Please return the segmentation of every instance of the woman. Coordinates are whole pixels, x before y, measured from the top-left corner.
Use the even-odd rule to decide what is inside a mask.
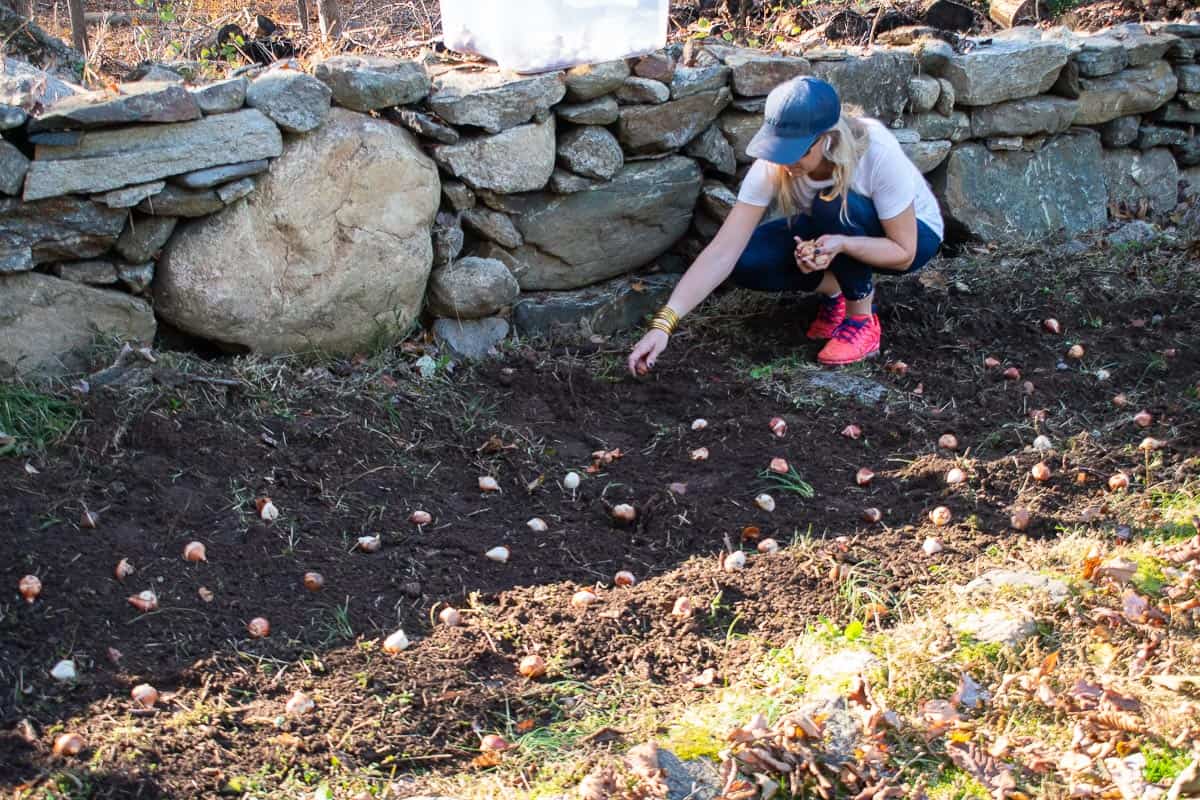
[[[828,340],[817,359],[827,365],[851,364],[878,353],[881,335],[879,319],[873,312],[873,273],[900,274],[920,269],[940,249],[944,226],[936,200],[917,168],[908,160],[894,136],[879,121],[843,115],[839,97],[829,82],[802,76],[777,86],[767,98],[764,124],[746,149],[756,160],[744,179],[736,204],[714,238],[691,265],[628,358],[628,366],[635,375],[645,375],[656,363],[677,323],[731,274],[736,285],[763,291],[814,290],[820,297],[820,311],[806,333],[810,339]],[[784,218],[759,225],[771,201],[777,201]]]

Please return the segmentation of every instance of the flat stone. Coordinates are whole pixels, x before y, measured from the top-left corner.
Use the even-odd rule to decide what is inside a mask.
[[[457,144],[435,146],[432,151],[435,160],[452,174],[461,179],[473,189],[488,189],[503,193],[535,191],[544,187],[554,170],[556,157],[554,116],[550,116],[545,122],[516,126],[496,135],[465,138]]]
[[[475,207],[477,201],[474,191],[460,181],[444,180],[441,187],[444,199],[456,211],[463,211]]]
[[[1179,92],[1200,92],[1200,64],[1178,65],[1174,69],[1177,80],[1177,87]]]
[[[1200,110],[1200,93],[1188,92],[1181,92],[1176,95],[1175,100],[1182,105],[1189,111],[1195,111]]]
[[[663,773],[663,779],[667,785],[667,800],[716,800],[722,793],[723,784],[720,772],[713,762],[705,758],[699,758],[683,761],[668,750],[658,749],[658,764]]]
[[[633,74],[639,77],[646,78],[669,84],[673,78],[677,65],[675,59],[668,53],[662,51],[646,55],[638,59],[633,66]]]
[[[206,216],[223,208],[225,204],[213,189],[193,190],[171,185],[151,197],[147,198],[137,205],[137,209],[145,214],[188,218]]]
[[[572,102],[584,102],[616,91],[630,75],[629,66],[621,59],[602,63],[577,66],[567,70],[565,77],[567,96]]]
[[[0,275],[9,274],[33,270],[35,266],[30,251],[27,247],[23,250],[10,250],[0,251]]]
[[[843,372],[836,371],[822,372],[812,372],[799,380],[801,390],[819,392],[852,400],[864,406],[873,406],[885,399],[888,393],[887,387],[873,380]]]
[[[0,104],[0,130],[10,130],[18,128],[24,125],[28,118],[28,114],[24,109],[17,106]]]
[[[441,123],[431,115],[410,109],[398,109],[395,113],[395,118],[408,129],[417,134],[443,144],[456,144],[461,138],[459,132],[451,126]]]
[[[1162,59],[1177,37],[1166,33],[1149,31],[1144,25],[1132,23],[1115,26],[1104,31],[1103,35],[1119,41],[1124,47],[1128,55],[1128,63],[1130,67],[1142,66]]]
[[[765,111],[766,101],[766,97],[757,97],[751,98],[739,97],[735,97],[731,103],[731,108],[738,111],[749,113],[762,115]]]
[[[99,335],[144,345],[152,343],[156,328],[154,312],[146,301],[121,292],[97,288],[38,273],[29,272],[0,277],[0,295],[6,299],[0,306],[0,378],[62,376],[83,371],[88,366],[87,355]]]
[[[254,191],[256,184],[253,178],[247,177],[215,187],[214,190],[223,204],[227,206],[247,196]]]
[[[737,195],[725,185],[716,181],[708,181],[702,186],[701,197],[701,208],[719,221],[724,221],[733,208],[737,201]]]
[[[109,285],[116,284],[118,280],[117,269],[113,262],[104,260],[87,260],[54,264],[52,270],[54,275],[68,281],[92,285]]]
[[[283,150],[279,129],[265,116],[254,108],[237,112],[207,117],[191,122],[90,132],[78,146],[60,148],[39,146],[26,180],[24,196],[27,201],[73,193],[98,193],[128,185],[151,182],[169,176],[221,165],[277,157]]]
[[[974,579],[955,591],[974,603],[980,603],[995,595],[1007,593],[1036,594],[1041,595],[1056,603],[1066,602],[1070,594],[1068,585],[1063,580],[1032,572],[1026,571],[993,569]]]
[[[906,155],[917,167],[922,174],[928,174],[942,164],[948,156],[953,146],[952,142],[948,140],[931,140],[901,145],[902,149]]]
[[[550,73],[526,77],[518,77],[492,69],[478,71],[456,70],[441,74],[434,79],[432,92],[428,100],[429,107],[442,119],[454,125],[472,125],[494,134],[528,122],[539,112],[548,110],[564,98],[566,88],[562,73]]]
[[[891,133],[898,143],[903,144],[914,144],[921,141],[920,133],[915,130],[907,128],[892,128]]]
[[[244,106],[246,95],[249,85],[247,78],[241,76],[189,89],[193,98],[204,114],[215,114],[228,113],[239,110]]]
[[[115,249],[127,262],[140,263],[153,259],[167,242],[175,228],[178,220],[172,217],[145,215],[134,211],[116,243]]]
[[[306,133],[319,127],[329,114],[332,93],[328,86],[310,75],[290,69],[269,70],[255,79],[247,89],[246,104],[262,112],[283,130],[293,133]]]
[[[1192,167],[1200,165],[1200,136],[1191,136],[1185,145],[1172,148],[1177,162],[1180,167]]]
[[[314,68],[314,76],[330,88],[334,103],[355,111],[364,112],[416,103],[427,96],[431,87],[431,81],[422,65],[414,61],[373,56],[335,55],[322,61]]]
[[[621,103],[630,104],[652,104],[657,105],[667,102],[670,98],[670,90],[667,85],[655,80],[637,77],[631,77],[626,79],[616,92],[616,97]]]
[[[603,183],[603,181],[587,178],[562,169],[555,169],[546,187],[552,192],[560,194],[569,194],[586,190]]]
[[[875,48],[869,51],[860,49],[852,50],[854,57],[841,61],[813,62],[812,74],[829,82],[837,89],[843,104],[858,106],[866,116],[879,119],[886,125],[901,117],[909,103],[908,79],[916,70],[916,59],[907,51]]]
[[[1072,124],[1078,112],[1078,101],[1050,95],[1014,100],[990,106],[975,108],[970,112],[972,138],[984,138],[998,136],[1029,136],[1044,133],[1055,134],[1065,132]]]
[[[0,140],[0,193],[12,196],[19,194],[30,163],[23,153],[7,141]]]
[[[977,642],[987,644],[1001,644],[1014,649],[1037,633],[1036,621],[1026,612],[987,610],[989,611],[959,613],[951,614],[948,620],[955,630],[972,638]]]
[[[1101,172],[1107,191],[1108,202],[1115,204],[1123,203],[1129,208],[1136,208],[1144,201],[1148,203],[1151,211],[1157,214],[1171,212],[1176,206],[1179,175],[1178,167],[1172,153],[1164,148],[1141,151],[1129,150],[1104,150],[1101,160]]]
[[[117,274],[119,282],[129,292],[140,295],[148,293],[153,281],[155,273],[155,263],[151,261],[143,264],[117,264]]]
[[[662,153],[682,148],[714,122],[720,113],[730,102],[731,94],[726,87],[715,91],[687,95],[682,100],[673,100],[658,106],[627,106],[622,108],[618,126],[618,138],[628,152],[635,155]]]
[[[99,256],[111,247],[121,232],[127,212],[109,207],[78,197],[69,196],[33,202],[23,202],[15,198],[0,198],[0,259],[10,264],[28,264],[27,269],[37,264],[85,259]]]
[[[1065,46],[1057,42],[996,40],[989,43],[981,43],[966,53],[955,53],[941,74],[954,86],[957,102],[962,105],[981,106],[1046,93],[1055,83],[1059,73],[1068,60],[1069,52]]]
[[[1081,77],[1102,77],[1120,72],[1129,65],[1129,57],[1127,51],[1121,42],[1111,37],[1099,35],[1080,39],[1077,51],[1073,53],[1071,57]]]
[[[513,308],[513,325],[523,336],[549,336],[563,332],[608,335],[638,326],[667,300],[678,279],[678,275],[650,275],[639,277],[622,277],[578,290],[521,294]]]
[[[619,112],[617,100],[609,95],[586,102],[577,104],[561,104],[555,107],[555,112],[561,121],[581,125],[606,125],[616,122],[619,116]],[[668,92],[663,85],[663,94]]]
[[[992,152],[979,143],[963,143],[954,147],[943,167],[932,174],[932,183],[948,222],[970,235],[984,240],[1029,239],[1043,237],[1062,229],[1071,234],[1103,227],[1107,217],[1107,198],[1101,168],[1101,145],[1099,136],[1082,134],[1057,136],[1036,152]]]
[[[509,322],[496,316],[482,319],[449,319],[443,318],[435,320],[432,329],[435,340],[446,347],[454,356],[470,361],[478,361],[497,354],[496,348],[507,337],[509,330]]]
[[[910,76],[908,83],[908,91],[910,102],[910,110],[914,113],[925,113],[933,110],[941,93],[941,87],[937,78],[926,74]]]
[[[767,95],[773,88],[797,76],[810,74],[811,64],[803,58],[772,55],[759,52],[732,54],[725,59],[724,64],[731,69],[734,92],[740,95],[753,97]]]
[[[128,75],[126,80],[130,82],[147,82],[184,83],[185,79],[182,74],[160,63],[154,62],[143,62]]]
[[[161,192],[165,186],[165,182],[160,180],[118,189],[100,195],[96,195],[91,198],[112,208],[131,208],[137,205],[145,199]]]
[[[465,228],[471,230],[479,236],[495,242],[503,247],[514,248],[521,246],[524,242],[523,238],[511,220],[506,214],[486,208],[477,207],[463,212],[462,217],[462,222]],[[493,312],[488,312],[478,316],[485,316]]]
[[[1200,108],[1194,108],[1182,102],[1171,102],[1149,114],[1149,120],[1171,124],[1200,125]]]
[[[461,215],[442,212],[437,214],[431,232],[433,248],[433,267],[439,267],[448,265],[455,261],[462,252],[465,242],[465,236],[461,224]]]
[[[253,161],[210,168],[171,177],[171,182],[188,189],[205,189],[242,178],[259,174],[266,171],[271,163],[266,158]]]
[[[1147,244],[1163,237],[1161,232],[1152,224],[1144,220],[1131,220],[1106,237],[1109,244],[1115,246],[1134,244]],[[1132,571],[1136,571],[1136,564],[1130,563]],[[1104,562],[1101,567],[1108,566],[1108,562]]]
[[[761,127],[763,123],[763,116],[731,111],[727,111],[720,116],[717,122],[718,127],[731,146],[737,163],[750,163],[755,160],[747,154],[747,148],[751,140]]]
[[[1140,116],[1126,116],[1117,118],[1101,124],[1099,128],[1104,146],[1110,148],[1117,148],[1129,146],[1136,141],[1140,127]]]
[[[58,101],[39,117],[30,120],[29,128],[31,132],[70,129],[89,129],[137,123],[164,123],[194,120],[201,116],[201,110],[189,92],[179,84],[146,82],[124,85],[119,94],[107,90],[69,96]]]
[[[736,156],[733,147],[717,125],[711,125],[685,147],[685,153],[699,160],[710,168],[726,175],[734,175],[737,167]]]
[[[492,316],[502,308],[512,303],[520,293],[519,285],[505,264],[499,260],[477,257],[465,257],[446,266],[435,268],[430,277],[426,300],[427,309],[432,315],[457,319],[475,319]]]
[[[1101,78],[1080,78],[1079,108],[1074,121],[1075,125],[1096,125],[1127,115],[1147,113],[1162,106],[1177,92],[1177,80],[1169,64],[1160,61],[1148,66],[1125,70],[1115,75]]]
[[[670,99],[676,100],[725,88],[729,81],[731,70],[723,65],[714,65],[706,67],[691,67],[681,66],[677,68],[670,85]]]
[[[1138,136],[1133,145],[1140,150],[1147,150],[1158,147],[1183,147],[1187,145],[1190,137],[1186,130],[1145,124],[1140,127]]]
[[[29,134],[27,138],[31,145],[44,145],[58,147],[69,147],[76,146],[84,140],[84,131],[44,131]]]
[[[1184,65],[1189,64],[1195,61],[1200,50],[1194,40],[1180,38],[1168,48],[1165,57],[1170,63],[1178,65]]]
[[[938,140],[947,139],[953,142],[961,142],[971,137],[971,117],[964,111],[954,111],[949,117],[936,113],[916,114],[905,117],[905,127],[917,130],[922,140]]]
[[[570,171],[586,177],[608,180],[623,166],[624,160],[620,144],[614,135],[605,128],[598,126],[586,126],[569,130],[558,138],[557,156],[559,164]]]

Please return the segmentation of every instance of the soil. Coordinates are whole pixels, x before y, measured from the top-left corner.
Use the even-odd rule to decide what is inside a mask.
[[[80,769],[94,797],[205,797],[238,792],[247,776],[270,782],[341,766],[408,778],[472,768],[481,733],[504,729],[506,720],[552,723],[561,709],[546,700],[557,680],[596,686],[636,680],[663,703],[705,693],[689,679],[706,667],[731,675],[764,643],[779,646],[824,618],[846,621],[853,611],[831,569],[846,564],[890,607],[992,546],[1019,547],[1023,537],[1049,537],[1103,507],[1100,525],[1134,521],[1143,512],[1118,509],[1102,485],[1118,469],[1142,486],[1146,462],[1133,446],[1148,433],[1170,439],[1151,481],[1170,491],[1194,474],[1200,434],[1196,389],[1200,319],[1193,266],[1169,272],[1162,251],[1113,263],[1030,251],[997,267],[932,266],[923,280],[893,281],[883,293],[884,359],[843,373],[821,373],[809,366],[817,347],[803,336],[813,308],[804,300],[735,295],[688,322],[652,376],[637,381],[622,371],[628,341],[523,345],[494,362],[421,381],[411,370],[418,342],[395,354],[308,369],[286,363],[155,366],[141,389],[98,389],[74,398],[84,419],[67,440],[39,455],[1,458],[0,588],[0,787],[45,786],[57,765],[49,746],[64,727],[88,738]],[[811,388],[814,374],[848,374],[886,386],[888,400],[865,405]],[[784,456],[815,492],[810,500],[772,485],[764,468]],[[1038,486],[1029,476],[1038,432],[1054,439],[1053,478]],[[1110,399],[1121,390],[1154,415],[1154,428],[1138,430]],[[302,720],[285,720],[282,705],[296,688],[314,695],[318,711]],[[515,663],[528,653],[541,653],[552,667],[548,682],[522,679]],[[131,710],[130,688],[146,681],[164,694],[154,710]],[[47,670],[65,656],[75,658],[81,678],[72,686],[55,685]],[[730,541],[751,553],[747,570],[723,573],[718,561]],[[376,642],[399,626],[415,643],[399,656],[383,655]],[[1020,368],[1033,392],[981,365],[987,354]],[[44,592],[33,605],[21,602],[14,588],[26,572],[40,576]],[[453,629],[430,623],[444,603],[462,608],[465,625]],[[1016,502],[1033,509],[1035,522],[1023,535],[1008,528]],[[759,557],[750,525],[786,546],[780,554]],[[160,608],[141,614],[125,598],[150,588]],[[180,554],[192,539],[206,544],[208,562],[187,563]],[[956,462],[968,471],[968,485],[947,488],[941,476]],[[250,640],[245,624],[258,615],[270,620],[270,637]],[[273,523],[258,518],[254,500],[269,496],[281,513]],[[926,516],[938,504],[953,509],[953,523],[935,529]],[[637,508],[634,524],[617,525],[609,512],[619,502]],[[593,451],[616,449],[623,455],[589,474]],[[950,431],[963,443],[958,454],[937,449],[938,435]],[[484,551],[502,543],[512,550],[506,565],[484,559]],[[700,610],[688,620],[669,614],[684,595]],[[572,593],[594,587],[598,602],[573,610]],[[612,588],[612,575],[623,568],[640,579],[632,588]],[[1060,361],[1074,341],[1088,349],[1082,365]],[[382,535],[375,554],[355,550],[357,536]],[[304,591],[307,570],[324,575],[323,592]],[[767,423],[777,415],[788,421],[787,436],[776,439]],[[124,557],[137,571],[120,583],[112,570]],[[234,384],[187,381],[194,368]],[[763,490],[777,499],[773,514],[753,504]],[[1065,334],[1045,334],[1039,320],[1054,315]],[[854,485],[860,465],[878,474],[868,487]],[[577,491],[561,486],[568,469],[584,474]],[[480,493],[480,475],[494,475],[501,491]],[[434,519],[420,529],[407,521],[417,508]],[[861,521],[867,505],[882,510],[882,524]],[[921,550],[930,535],[946,548],[933,557]],[[79,525],[85,508],[99,515],[94,530]],[[813,537],[816,548],[787,547],[798,537]],[[525,526],[536,515],[549,525],[541,534]],[[905,376],[884,368],[899,359],[910,365]],[[862,427],[860,440],[841,435],[850,422]],[[710,449],[707,462],[689,456],[700,445]]]

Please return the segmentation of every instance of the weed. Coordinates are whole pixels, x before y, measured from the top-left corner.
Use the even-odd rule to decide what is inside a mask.
[[[1191,762],[1191,753],[1181,749],[1160,747],[1156,745],[1148,743],[1142,746],[1141,751],[1145,759],[1144,776],[1145,780],[1151,783],[1174,780],[1179,773]]]
[[[805,481],[793,467],[789,467],[789,471],[784,474],[777,473],[766,470],[759,473],[759,477],[768,483],[769,487],[780,491],[794,493],[805,499],[811,499],[814,495],[814,488]]]
[[[959,769],[951,767],[944,770],[940,776],[928,785],[928,795],[931,800],[988,800],[992,796],[987,789],[976,779]]]
[[[19,384],[0,383],[0,455],[16,455],[41,451],[64,440],[78,424],[80,413],[78,408],[68,401],[38,392]],[[7,441],[6,436],[12,438],[11,442]]]

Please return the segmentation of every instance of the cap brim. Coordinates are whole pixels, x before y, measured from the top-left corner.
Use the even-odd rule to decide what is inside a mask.
[[[804,157],[820,134],[798,137],[781,137],[765,125],[757,132],[748,145],[746,151],[748,156],[783,165],[790,165]]]

